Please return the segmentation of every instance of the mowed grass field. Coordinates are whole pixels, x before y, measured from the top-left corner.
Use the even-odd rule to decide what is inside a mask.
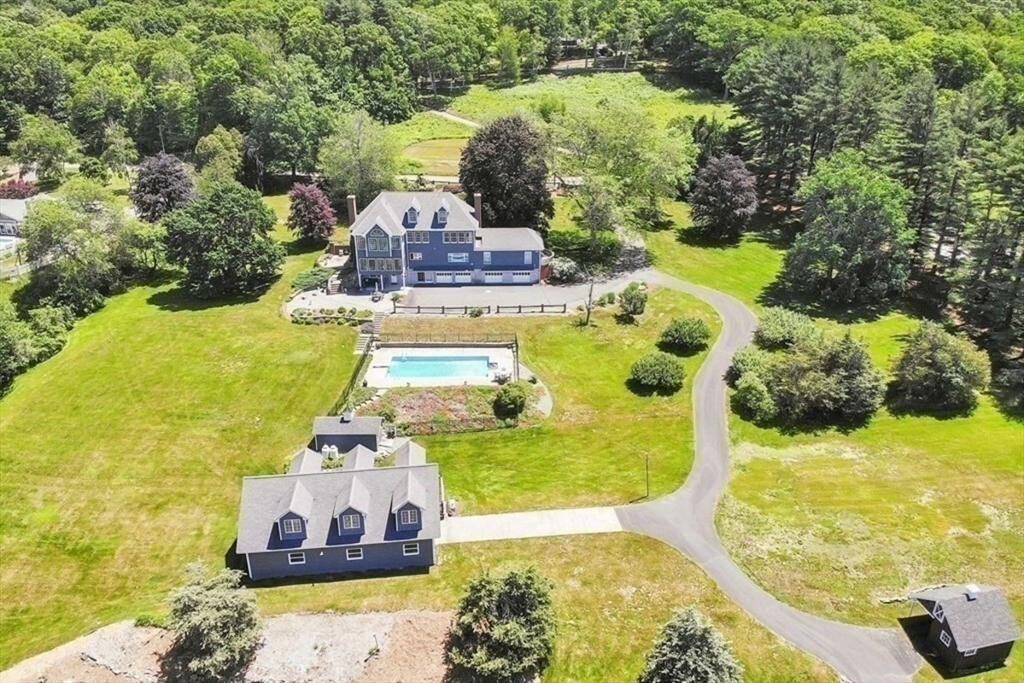
[[[990,583],[1006,589],[1020,622],[1024,624],[1024,423],[1001,413],[987,394],[971,416],[946,419],[923,416],[895,416],[883,408],[867,427],[846,434],[833,430],[818,433],[790,435],[760,428],[732,416],[733,475],[718,517],[719,530],[732,555],[763,586],[786,603],[829,617],[862,624],[892,626],[909,611],[906,604],[885,605],[881,599],[904,595],[910,590],[938,583]],[[751,233],[735,247],[702,247],[680,241],[674,230],[646,235],[654,265],[677,276],[729,292],[758,311],[764,302],[762,293],[776,278],[785,252],[773,240]],[[887,373],[918,320],[911,312],[896,310],[850,325],[854,335],[867,343],[874,362]],[[1024,655],[1016,648],[1009,668],[979,676],[976,681],[1024,681]],[[668,208],[677,226],[689,226],[688,208],[677,202]],[[820,327],[838,331],[837,321],[818,318]],[[929,668],[920,674],[921,681],[939,680]]]

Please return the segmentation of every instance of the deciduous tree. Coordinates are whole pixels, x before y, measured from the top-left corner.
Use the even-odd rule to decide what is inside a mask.
[[[990,380],[990,364],[987,356],[965,338],[949,334],[938,324],[926,321],[912,333],[895,365],[895,389],[900,406],[917,410],[936,411],[970,411],[977,405],[976,391],[983,390]]]
[[[695,184],[690,196],[690,201],[695,229],[706,237],[719,240],[738,239],[756,211],[758,202],[755,179],[740,158],[732,155],[725,155],[721,157],[709,159],[707,165],[698,172]]]
[[[235,183],[215,186],[208,193],[164,217],[168,261],[184,270],[183,286],[197,298],[210,298],[258,292],[274,279],[284,258],[284,249],[270,235],[276,223],[275,215],[261,200],[259,194]]]
[[[477,131],[467,144],[461,155],[459,180],[468,197],[477,192],[482,195],[483,209],[482,225],[487,226],[530,227],[546,235],[549,220],[554,214],[554,204],[547,186],[548,176],[545,147],[538,131],[522,115],[516,114],[496,119]]]
[[[78,152],[78,142],[65,125],[57,122],[45,115],[26,115],[24,121],[20,136],[10,147],[12,156],[21,167],[23,173],[33,167],[42,181],[59,181],[65,177],[64,164],[74,160]]]
[[[391,134],[364,112],[359,111],[339,117],[333,134],[324,141],[320,151],[319,164],[334,201],[340,204],[348,194],[355,194],[361,206],[372,200],[380,191],[393,189],[398,166],[398,148]]]
[[[177,158],[171,155],[161,153],[145,159],[139,165],[136,180],[129,194],[137,214],[141,219],[151,222],[158,221],[168,213],[184,206],[192,200],[195,194],[194,184],[184,164]]]
[[[332,234],[337,218],[324,192],[314,185],[295,184],[289,193],[290,203],[290,208],[287,225],[298,237],[314,240],[325,240]]]

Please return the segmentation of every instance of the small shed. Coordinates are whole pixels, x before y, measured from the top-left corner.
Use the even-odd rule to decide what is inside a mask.
[[[931,619],[926,641],[931,651],[942,665],[951,673],[959,673],[1003,666],[1015,642],[1021,634],[1005,595],[998,587],[983,585],[967,584],[940,587],[912,593],[909,597],[919,602],[927,611]]]

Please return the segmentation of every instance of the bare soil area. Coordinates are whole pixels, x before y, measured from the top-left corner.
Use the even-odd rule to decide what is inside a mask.
[[[449,613],[403,611],[392,613],[340,614],[287,614],[265,619],[264,643],[245,676],[246,683],[441,683],[444,674],[443,642],[451,617]],[[134,626],[130,621],[117,623],[25,661],[0,674],[0,683],[161,683],[164,679],[160,670],[161,658],[171,645],[171,633],[158,628]]]

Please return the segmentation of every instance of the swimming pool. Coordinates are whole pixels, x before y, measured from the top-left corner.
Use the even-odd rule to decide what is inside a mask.
[[[458,377],[463,378],[487,378],[489,356],[397,356],[392,358],[387,371],[387,377],[397,379],[433,379]]]

